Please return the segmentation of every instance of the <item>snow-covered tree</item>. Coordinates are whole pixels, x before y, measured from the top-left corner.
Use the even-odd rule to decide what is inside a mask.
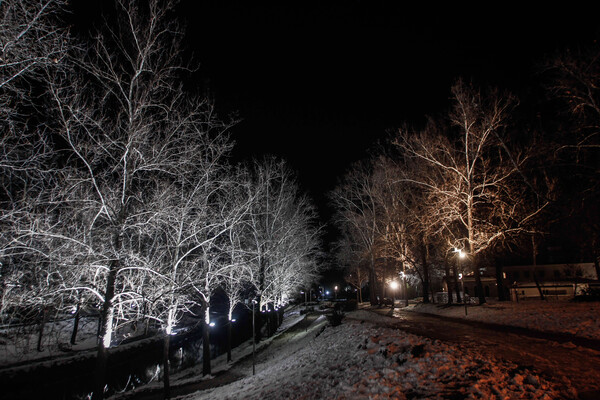
[[[247,235],[244,245],[248,256],[252,261],[253,275],[253,285],[259,296],[259,309],[268,312],[282,306],[292,295],[314,278],[320,266],[318,260],[320,248],[320,227],[316,225],[316,213],[308,198],[300,193],[298,186],[285,162],[269,158],[260,162],[256,161],[248,173],[254,200],[246,222]]]
[[[335,220],[341,231],[345,233],[346,237],[351,239],[355,245],[360,247],[363,257],[368,260],[369,270],[369,289],[371,305],[377,303],[378,286],[376,269],[377,247],[377,241],[381,231],[382,223],[379,213],[375,190],[376,186],[373,178],[371,164],[364,162],[354,165],[341,182],[330,195],[331,200],[336,212]]]

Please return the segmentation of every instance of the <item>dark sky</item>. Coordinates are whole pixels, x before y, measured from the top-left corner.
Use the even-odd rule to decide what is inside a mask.
[[[385,136],[386,131],[400,126],[403,122],[421,123],[425,115],[439,112],[446,107],[451,84],[459,76],[517,92],[530,83],[533,63],[555,49],[578,42],[589,43],[596,28],[595,13],[588,9],[537,9],[527,12],[520,9],[440,9],[431,4],[421,7],[407,7],[402,1],[286,1],[272,2],[183,0],[182,5],[188,24],[188,40],[201,64],[200,73],[209,86],[221,113],[237,111],[243,120],[234,130],[237,157],[265,154],[273,154],[284,158],[298,171],[301,182],[319,204],[323,204],[323,194],[333,188],[337,178],[352,162],[364,157],[368,148]]]
[[[368,149],[388,131],[407,123],[420,124],[426,115],[439,113],[447,107],[450,86],[459,77],[513,91],[517,94],[533,83],[533,64],[556,49],[591,42],[598,31],[597,12],[575,5],[559,8],[511,8],[505,3],[487,3],[478,8],[441,7],[432,3],[416,6],[404,1],[359,0],[279,1],[181,0],[179,14],[187,27],[186,45],[200,64],[195,85],[199,88],[209,87],[221,116],[236,112],[242,120],[233,130],[236,159],[270,154],[285,158],[298,173],[301,183],[321,208],[322,215],[326,218],[330,210],[324,207],[324,194],[335,186],[337,179],[353,162],[365,157]],[[103,0],[76,0],[75,5],[86,19],[96,15]]]

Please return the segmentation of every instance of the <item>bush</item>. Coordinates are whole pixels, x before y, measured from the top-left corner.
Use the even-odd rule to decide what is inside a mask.
[[[334,310],[332,314],[328,315],[327,316],[331,326],[336,326],[340,325],[342,320],[345,316],[343,312],[336,310]]]
[[[358,304],[356,300],[352,299],[350,300],[349,300],[345,303],[344,308],[345,311],[353,311],[357,310],[358,306]]]

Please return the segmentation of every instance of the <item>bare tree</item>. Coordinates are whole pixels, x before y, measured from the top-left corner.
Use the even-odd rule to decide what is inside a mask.
[[[522,177],[520,169],[528,154],[510,149],[502,134],[514,101],[510,96],[504,97],[495,92],[485,95],[460,81],[452,89],[454,105],[450,113],[450,128],[455,130],[457,139],[436,133],[440,128],[428,128],[429,133],[415,135],[408,132],[401,133],[396,143],[406,156],[422,160],[432,172],[412,181],[416,184],[422,186],[429,192],[431,208],[439,224],[451,238],[456,247],[465,249],[470,259],[471,269],[476,281],[480,304],[485,302],[480,276],[478,256],[496,243],[523,230],[524,223],[539,211],[539,208],[525,215],[517,213],[523,209],[518,206],[523,201],[517,188]],[[438,175],[444,179],[434,179]]]
[[[569,232],[567,240],[573,240],[573,247],[580,248],[585,253],[582,258],[593,257],[596,269],[600,274],[600,224],[597,199],[600,191],[599,179],[600,167],[598,154],[600,149],[600,65],[599,58],[600,50],[597,43],[577,49],[569,49],[561,52],[549,59],[542,67],[547,79],[547,87],[551,100],[559,100],[550,104],[557,104],[559,112],[551,116],[559,128],[547,136],[552,139],[552,150],[546,153],[546,157],[553,155],[553,164],[556,169],[552,171],[561,193],[556,205],[559,215],[568,216],[560,228]],[[570,230],[575,225],[577,229]]]
[[[230,146],[212,141],[230,126],[216,119],[212,106],[205,101],[188,100],[178,82],[179,74],[186,70],[180,62],[178,27],[168,14],[171,3],[155,1],[142,4],[124,0],[118,1],[105,30],[98,33],[89,44],[70,58],[74,67],[69,74],[55,73],[49,75],[51,94],[57,108],[64,182],[60,198],[64,208],[72,210],[71,219],[57,226],[72,245],[72,259],[78,258],[77,269],[86,285],[69,287],[94,292],[101,304],[101,338],[98,351],[97,382],[93,397],[103,397],[107,350],[111,345],[114,329],[129,321],[128,313],[138,313],[149,293],[143,293],[149,274],[157,273],[155,260],[149,258],[146,245],[138,239],[153,231],[158,212],[151,202],[157,198],[154,194],[166,188],[178,194],[174,187],[179,184],[185,192],[182,203],[196,187],[196,183],[183,180],[194,174],[211,176],[209,171],[200,168],[194,160],[201,159],[207,163],[215,162]],[[173,291],[166,290],[164,295],[173,300],[167,308],[166,330],[171,329],[179,303]],[[164,287],[175,289],[176,284],[176,269],[180,256],[171,257],[171,274],[160,273],[170,283]],[[198,195],[201,203],[194,206],[206,213],[202,206],[204,192]],[[78,226],[73,226],[72,221],[80,221]]]
[[[375,190],[376,186],[368,163],[357,163],[329,196],[336,211],[335,220],[347,237],[351,239],[355,245],[360,247],[364,255],[368,257],[369,269],[369,291],[371,304],[377,304],[378,284],[376,270],[377,244],[382,228],[382,219],[380,218]]]
[[[0,219],[0,314],[7,310],[7,302],[15,302],[8,297],[19,286],[17,277],[30,267],[36,268],[29,262],[36,250],[30,246],[40,244],[19,229],[28,230],[31,226],[33,213],[39,213],[42,207],[38,205],[38,199],[44,196],[45,188],[54,185],[52,169],[48,161],[52,159],[51,146],[52,140],[44,123],[39,106],[46,98],[44,94],[44,76],[50,70],[59,70],[63,68],[63,60],[67,50],[73,45],[65,30],[56,23],[64,13],[65,2],[61,0],[36,1],[32,0],[21,1],[7,0],[0,3]],[[35,258],[48,253],[40,250]]]
[[[316,212],[307,197],[301,194],[292,173],[284,162],[270,157],[260,161],[255,161],[253,166],[249,169],[249,179],[252,184],[254,202],[247,219],[247,237],[244,246],[253,266],[253,284],[258,294],[259,309],[267,314],[269,333],[273,331],[269,312],[281,307],[292,295],[293,291],[298,291],[314,279],[319,267],[317,257],[320,251],[320,227],[316,226]]]

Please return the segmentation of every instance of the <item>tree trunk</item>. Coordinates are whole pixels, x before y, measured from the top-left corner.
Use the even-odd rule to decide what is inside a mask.
[[[170,334],[166,333],[163,342],[163,382],[164,392],[163,390],[164,399],[170,399],[170,361],[169,357],[170,347]]]
[[[227,332],[227,362],[230,362],[232,359],[231,353],[232,343],[232,323],[231,318],[228,323]]]
[[[42,308],[39,327],[37,345],[37,351],[40,352],[43,350],[42,347],[42,343],[43,333],[45,325],[47,319],[47,315],[48,311],[46,306],[43,306]]]
[[[478,262],[475,261],[477,260],[473,260],[473,270],[478,294],[479,304],[481,305],[486,303],[485,294],[483,290],[483,288],[481,280],[481,274],[480,274]]]
[[[369,288],[370,302],[372,306],[378,304],[377,297],[377,286],[376,282],[375,263],[373,251],[371,250],[370,258],[369,281]]]
[[[80,301],[78,301],[74,317],[74,321],[72,333],[71,337],[70,342],[73,346],[76,342],[76,339],[80,317]]]
[[[108,359],[108,353],[107,349],[110,345],[112,330],[113,306],[112,301],[114,296],[116,276],[119,266],[119,260],[113,260],[110,265],[109,273],[107,279],[105,298],[101,315],[100,340],[98,346],[95,375],[95,385],[92,400],[104,399],[104,391],[106,376],[106,371]]]
[[[453,303],[453,294],[450,275],[450,267],[448,262],[448,258],[446,255],[444,258],[444,268],[446,281],[447,291],[447,304],[450,305]]]
[[[483,289],[479,268],[479,264],[474,253],[473,248],[474,239],[473,216],[473,212],[474,206],[472,197],[469,197],[467,208],[467,221],[468,239],[467,243],[468,247],[468,251],[467,255],[470,256],[470,260],[472,264],[472,269],[474,276],[476,285],[476,289],[480,305],[486,303],[485,294],[484,296]],[[471,178],[468,186],[472,187],[473,185]]]
[[[206,317],[209,313],[208,304],[207,306],[203,300],[202,310],[204,315],[202,330],[203,334],[203,367],[202,372],[203,376],[211,375],[211,363],[210,340],[210,335],[208,321]]]
[[[461,295],[461,290],[460,285],[458,279],[458,270],[457,265],[458,261],[454,263],[453,262],[452,266],[454,286],[455,291],[457,295],[457,303],[461,303],[462,302]]]
[[[501,301],[507,301],[506,296],[504,284],[504,279],[503,268],[502,264],[498,261],[496,263],[496,280],[498,295],[498,300]]]
[[[428,252],[426,244],[422,242],[421,247],[421,253],[423,272],[423,280],[422,284],[423,288],[423,303],[430,303],[429,294],[429,288],[430,284],[429,279],[429,269],[427,257],[427,252]]]
[[[536,271],[537,261],[537,247],[534,234],[531,236],[532,246],[532,252],[533,274],[533,278],[541,300],[545,300],[545,295],[544,297],[543,291],[540,285],[538,280]]]

